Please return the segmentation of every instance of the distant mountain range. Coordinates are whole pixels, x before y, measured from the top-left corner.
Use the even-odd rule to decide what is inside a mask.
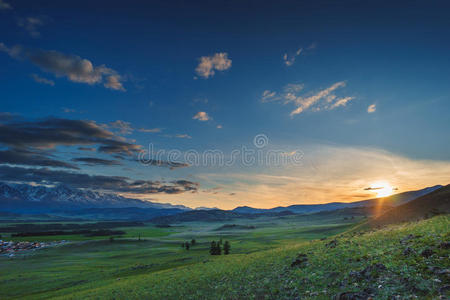
[[[167,224],[198,221],[228,221],[238,218],[245,218],[250,219],[262,216],[285,216],[295,214],[321,214],[352,215],[350,214],[369,216],[375,213],[374,207],[379,208],[379,213],[403,204],[442,188],[442,186],[438,185],[420,190],[401,193],[387,197],[367,200],[349,203],[341,203],[337,202],[324,204],[310,205],[295,205],[284,207],[277,207],[270,209],[261,209],[245,206],[236,208],[230,211],[226,211],[217,209],[213,210],[200,210],[188,211],[173,215],[160,216],[152,219],[151,222],[159,224]]]
[[[434,191],[443,186],[435,186],[416,191],[402,193],[381,199],[373,199],[349,203],[334,202],[325,204],[305,205],[293,205],[285,207],[277,207],[270,209],[261,209],[244,206],[228,211],[212,208],[198,208],[194,210],[185,206],[158,203],[136,199],[128,198],[113,194],[72,188],[62,185],[54,187],[36,186],[21,184],[8,184],[0,182],[0,217],[8,218],[12,213],[16,219],[23,215],[46,216],[51,219],[56,217],[82,219],[125,220],[151,220],[160,223],[171,223],[200,220],[213,221],[240,217],[251,218],[263,215],[280,216],[290,214],[299,214],[323,212],[347,208],[370,207],[382,202],[384,206],[394,207],[410,201]]]
[[[380,201],[385,206],[397,206],[434,191],[442,187],[442,185],[435,185],[437,186],[429,187],[415,191],[410,191],[397,194],[383,198],[378,198],[348,203],[338,202],[333,202],[324,204],[300,205],[294,205],[283,207],[277,207],[269,209],[262,209],[245,206],[238,207],[232,210],[233,212],[249,214],[254,214],[272,212],[290,211],[297,214],[312,213],[324,211],[329,211],[346,208],[364,207],[377,205]]]
[[[190,208],[180,205],[176,205],[157,203],[136,199],[128,198],[113,194],[87,190],[75,189],[64,185],[60,185],[55,187],[35,186],[24,184],[12,184],[0,183],[0,211],[26,214],[37,213],[51,213],[57,211],[74,211],[86,209],[101,208],[109,208],[109,209],[129,207],[147,209],[176,209],[176,212],[190,210]]]

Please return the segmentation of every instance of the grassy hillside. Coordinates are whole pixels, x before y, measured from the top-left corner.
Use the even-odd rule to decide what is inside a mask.
[[[423,221],[389,227],[381,230],[364,233],[348,233],[324,240],[291,243],[269,250],[246,254],[234,254],[227,256],[191,258],[191,263],[182,266],[170,265],[160,270],[153,270],[145,264],[139,265],[129,257],[122,258],[129,260],[128,272],[119,266],[116,273],[107,274],[108,264],[114,264],[114,258],[120,258],[120,246],[116,249],[110,260],[105,260],[95,268],[105,269],[104,274],[95,273],[94,267],[96,260],[103,256],[103,249],[91,250],[91,267],[94,274],[89,278],[80,278],[78,283],[68,283],[53,289],[48,289],[40,293],[28,294],[35,298],[87,299],[91,298],[112,299],[289,299],[329,299],[337,294],[339,299],[351,299],[347,293],[354,293],[363,299],[372,294],[377,300],[399,295],[403,299],[413,295],[422,298],[437,298],[441,294],[448,294],[450,260],[449,262],[450,217],[446,215]],[[2,279],[1,291],[4,296],[6,281],[14,286],[20,278],[7,277]],[[89,267],[89,260],[79,267],[79,273],[84,268]],[[186,259],[190,256],[195,257],[192,253],[184,253],[180,259]],[[17,298],[21,292],[26,297],[25,290],[15,290]],[[61,277],[54,277],[55,285]],[[53,272],[62,272],[57,267]],[[161,258],[168,254],[160,253]]]
[[[448,215],[429,220],[390,228],[357,236],[348,235],[331,240],[310,242],[247,255],[234,255],[227,257],[219,257],[200,263],[171,270],[167,270],[151,274],[143,274],[108,282],[88,284],[56,293],[65,298],[103,297],[110,298],[148,298],[175,299],[179,298],[204,299],[220,298],[233,299],[251,298],[262,299],[290,299],[298,297],[329,299],[331,296],[346,292],[355,292],[362,296],[372,294],[379,298],[398,295],[402,297],[413,295],[420,297],[437,297],[440,293],[445,294],[445,286],[449,284],[448,271],[450,265],[448,248],[450,221]],[[299,254],[305,254],[307,261],[302,263],[302,255],[299,264],[291,267],[292,263]]]
[[[231,242],[231,250],[232,256],[246,255],[314,239],[318,239],[344,232],[364,219],[360,215],[353,218],[351,214],[328,215],[314,215],[275,217],[262,216],[248,219],[237,218],[230,221],[210,222],[187,222],[169,227],[158,228],[150,224],[134,227],[114,227],[127,233],[121,238],[116,237],[112,243],[108,237],[90,237],[73,235],[61,236],[45,236],[10,238],[11,232],[1,232],[4,240],[52,241],[63,239],[73,241],[63,246],[16,254],[13,258],[0,254],[0,299],[45,299],[57,295],[65,295],[65,290],[70,287],[85,289],[89,286],[102,286],[142,275],[158,274],[162,270],[174,270],[188,265],[205,264],[222,259],[209,255],[210,242],[221,238]],[[182,248],[180,244],[194,238],[198,242],[188,251]],[[55,224],[41,223],[35,228],[42,231],[42,226],[50,226],[54,228]],[[87,227],[94,226],[95,223],[84,223],[79,226]],[[17,224],[3,224],[9,227],[17,227]],[[68,222],[60,225],[67,229]],[[137,240],[140,235],[141,241]],[[27,223],[27,228],[31,226]]]
[[[394,208],[368,222],[368,225],[374,227],[403,222],[418,220],[431,217],[436,215],[450,213],[450,184],[426,195]]]

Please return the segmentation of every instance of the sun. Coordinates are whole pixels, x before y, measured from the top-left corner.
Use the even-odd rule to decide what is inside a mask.
[[[394,192],[395,188],[391,186],[388,182],[384,181],[378,181],[371,184],[370,189],[371,190],[377,194],[377,198],[386,197],[392,195]]]

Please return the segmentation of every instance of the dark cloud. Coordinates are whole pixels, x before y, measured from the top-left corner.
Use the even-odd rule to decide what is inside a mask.
[[[178,162],[173,162],[161,160],[153,159],[143,159],[139,160],[139,162],[145,165],[157,166],[161,167],[165,167],[169,168],[173,170],[174,169],[186,167],[189,167],[190,165],[186,163]]]
[[[218,192],[223,188],[221,187],[213,187],[215,188],[206,189],[201,192],[207,193],[218,194]]]
[[[78,158],[73,158],[72,161],[85,163],[86,164],[91,166],[98,165],[112,166],[113,165],[121,165],[121,163],[119,161],[115,160],[111,160],[103,159],[88,157],[82,157]]]
[[[196,192],[198,188],[198,183],[185,180],[166,182],[143,180],[134,180],[127,177],[115,176],[92,175],[55,169],[52,168],[64,168],[79,169],[76,165],[54,159],[52,154],[57,146],[78,146],[78,150],[85,151],[97,151],[107,153],[120,160],[136,160],[135,156],[141,151],[141,146],[128,142],[123,138],[107,130],[107,126],[97,124],[93,121],[56,118],[49,118],[44,120],[32,121],[25,121],[13,119],[0,124],[0,146],[4,146],[0,151],[0,180],[16,182],[48,184],[65,184],[77,188],[96,189],[114,192],[151,194],[155,193],[176,194],[186,192]],[[91,165],[120,165],[119,160],[111,160],[92,157],[75,157],[71,161]],[[154,161],[149,161],[150,165],[160,165],[172,168],[177,168],[187,166],[187,164],[175,162]],[[45,168],[29,168],[21,166],[40,166]],[[5,119],[9,119],[9,114],[5,114]],[[10,166],[4,164],[15,165]]]
[[[368,188],[364,188],[364,190],[369,190],[367,191],[373,190],[377,190],[385,188],[383,187],[366,187]]]
[[[8,3],[2,0],[0,0],[0,10],[7,10],[12,9],[12,6]]]
[[[121,155],[116,154],[111,156],[113,157],[120,160],[124,160],[127,158]]]
[[[150,194],[154,193],[177,194],[185,192],[196,192],[198,188],[199,184],[195,182],[184,180],[165,182],[145,180],[132,180],[126,177],[118,176],[90,175],[81,173],[69,172],[61,170],[53,170],[45,168],[38,168],[40,169],[30,168],[0,166],[0,181],[29,183],[33,182],[41,184],[63,184],[77,188],[83,188],[109,191],[113,192],[140,193]]]
[[[92,147],[78,147],[78,150],[83,151],[96,151],[96,148]]]
[[[117,141],[118,142],[111,143],[108,145],[99,146],[98,151],[110,154],[124,154],[131,155],[136,152],[140,150],[141,146]]]
[[[175,180],[177,181],[172,181],[172,183],[186,187],[194,186],[198,187],[198,183],[192,182],[193,181],[183,180]]]
[[[90,60],[73,55],[69,55],[55,51],[38,50],[30,53],[28,56],[31,62],[43,70],[54,74],[60,77],[67,77],[70,81],[91,84],[95,84],[103,82],[105,87],[116,90],[125,90],[121,82],[121,76],[114,70],[103,65],[99,66],[94,66]],[[104,77],[106,77],[105,81],[104,83]]]
[[[129,143],[100,126],[93,121],[63,119],[59,118],[50,118],[41,121],[29,122],[20,122],[0,124],[0,143],[10,147],[27,149],[28,148],[48,149],[56,146],[91,145],[99,145],[98,149],[100,152],[130,155],[137,152],[141,147],[137,145]]]
[[[78,167],[72,164],[50,158],[48,154],[31,151],[20,149],[12,149],[8,150],[0,151],[0,164],[11,164],[20,165],[39,166],[58,167],[65,168],[78,169]]]
[[[386,188],[384,187],[368,187],[366,188],[363,189],[369,191],[375,190],[378,190]],[[398,190],[398,188],[393,187],[392,190]]]
[[[11,47],[7,47],[5,44],[0,42],[0,51],[4,52],[14,59],[23,59],[23,49],[21,46],[17,45]]]
[[[74,82],[90,84],[90,85],[103,83],[103,86],[110,89],[125,91],[122,83],[123,79],[121,75],[116,71],[103,65],[95,66],[93,64],[90,60],[79,57],[79,56],[67,54],[52,50],[44,50],[40,49],[36,50],[25,49],[17,45],[8,48],[4,43],[0,43],[0,51],[6,52],[11,58],[28,60],[43,71],[51,73],[58,77],[65,77],[71,81]]]
[[[10,121],[14,119],[17,115],[7,112],[0,112],[0,122],[5,121]]]
[[[110,160],[87,157],[75,158],[71,161],[85,163],[91,165],[121,165],[117,160],[125,160],[128,159],[136,161],[136,157],[141,150],[141,146],[130,142],[108,130],[108,126],[99,124],[93,121],[85,120],[74,120],[62,118],[49,118],[44,120],[32,121],[17,121],[13,119],[9,122],[0,123],[0,144],[10,149],[14,149],[21,152],[21,158],[16,160],[20,164],[72,168],[77,168],[70,164],[56,161],[49,158],[41,157],[35,157],[37,152],[42,153],[45,148],[47,153],[59,146],[76,146],[79,151],[96,151],[112,155],[116,160]],[[176,162],[152,159],[139,161],[145,165],[165,167],[172,169],[187,167],[190,165],[182,162]],[[8,120],[12,116],[9,114],[4,114],[4,119]],[[122,129],[122,122],[113,122]],[[27,157],[31,160],[28,164],[24,162]],[[13,160],[9,157],[10,163],[13,164]],[[128,123],[125,122],[126,128]]]

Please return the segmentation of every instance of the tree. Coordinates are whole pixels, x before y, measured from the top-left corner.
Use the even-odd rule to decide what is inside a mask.
[[[230,253],[230,243],[227,241],[225,241],[224,246],[224,254],[227,255]]]
[[[189,250],[190,247],[189,242],[186,242],[185,245],[186,250]]]
[[[213,255],[221,255],[221,247],[219,243],[219,242],[212,241],[211,243],[210,250],[210,254]]]
[[[216,255],[216,250],[217,252],[216,247],[217,249],[216,243],[217,242],[213,241],[211,243],[210,250],[210,254],[212,255]]]
[[[191,240],[191,244],[193,247],[196,243],[196,240],[194,239]]]

